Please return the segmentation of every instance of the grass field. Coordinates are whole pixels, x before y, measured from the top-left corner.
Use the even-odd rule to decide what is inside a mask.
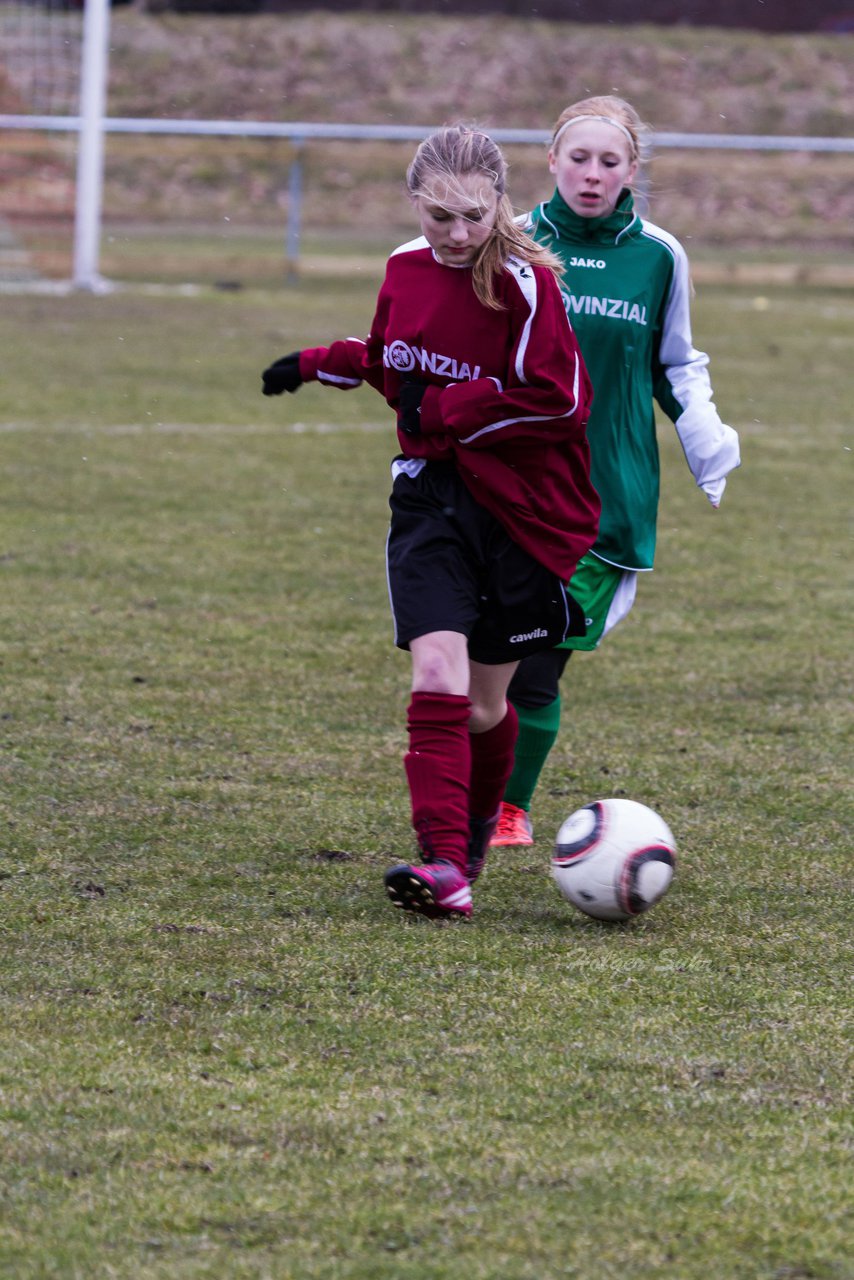
[[[851,1201],[851,403],[854,296],[849,291],[701,289],[694,309],[697,343],[712,352],[718,407],[742,433],[744,464],[715,513],[692,485],[670,426],[661,428],[664,481],[658,570],[643,582],[635,612],[597,654],[574,658],[564,686],[565,725],[535,803],[536,847],[503,853],[486,869],[470,924],[443,926],[394,914],[381,892],[384,867],[411,849],[402,761],[408,661],[392,647],[382,563],[392,426],[377,396],[307,388],[284,402],[261,398],[259,372],[271,356],[366,327],[375,281],[318,279],[287,291],[4,298],[0,326],[5,357],[0,508],[2,1020],[0,1275],[16,1279],[553,1280],[845,1280],[853,1275]],[[673,891],[650,915],[624,927],[596,925],[561,902],[548,874],[550,839],[569,810],[602,795],[627,795],[661,809],[681,849]]]

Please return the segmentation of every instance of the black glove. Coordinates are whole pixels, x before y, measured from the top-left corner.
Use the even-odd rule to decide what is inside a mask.
[[[420,408],[422,400],[427,388],[425,384],[404,377],[400,388],[398,408],[398,427],[404,433],[411,436],[421,436]]]
[[[262,373],[263,386],[263,392],[265,396],[279,395],[286,391],[290,393],[296,392],[303,382],[299,369],[300,352],[294,352],[277,360]]]

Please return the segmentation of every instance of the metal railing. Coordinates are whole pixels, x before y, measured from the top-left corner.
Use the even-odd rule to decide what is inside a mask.
[[[300,248],[304,172],[302,150],[310,141],[422,141],[436,126],[366,125],[331,123],[248,121],[103,117],[99,127],[104,134],[160,135],[282,139],[290,140],[295,151],[290,168],[285,254],[291,270],[297,270]],[[668,148],[753,151],[854,153],[854,138],[769,135],[655,132],[650,137],[651,151]],[[100,203],[94,209],[78,199],[76,240],[89,246],[83,255],[76,257],[75,285],[82,289],[97,289],[97,241],[100,228]],[[0,115],[0,130],[22,130],[84,133],[84,116]],[[517,128],[490,128],[490,135],[498,144],[548,145],[550,131]]]

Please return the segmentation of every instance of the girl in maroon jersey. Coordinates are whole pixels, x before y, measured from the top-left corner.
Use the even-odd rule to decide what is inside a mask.
[[[412,654],[412,693],[408,713],[409,749],[404,759],[421,862],[393,867],[384,877],[393,904],[439,919],[472,914],[471,886],[480,871],[512,764],[517,719],[505,693],[519,660],[584,628],[580,612],[563,585],[596,537],[599,501],[590,481],[586,433],[591,387],[558,289],[555,259],[518,228],[506,191],[506,163],[496,143],[478,129],[454,125],[440,130],[421,143],[407,172],[407,185],[423,235],[391,254],[367,341],[349,339],[283,356],[263,373],[264,394],[292,392],[311,379],[345,390],[369,381],[396,412],[400,453],[392,463],[391,522],[385,557],[396,644]]]

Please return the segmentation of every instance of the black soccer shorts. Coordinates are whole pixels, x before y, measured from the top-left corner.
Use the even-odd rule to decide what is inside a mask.
[[[568,634],[583,634],[583,615],[558,576],[546,569],[513,541],[497,519],[473,499],[453,463],[426,463],[417,475],[397,474],[389,501],[392,513],[386,553],[388,584],[396,646],[407,649],[411,640],[443,629],[466,635],[471,659],[489,665],[510,662],[561,643]]]

